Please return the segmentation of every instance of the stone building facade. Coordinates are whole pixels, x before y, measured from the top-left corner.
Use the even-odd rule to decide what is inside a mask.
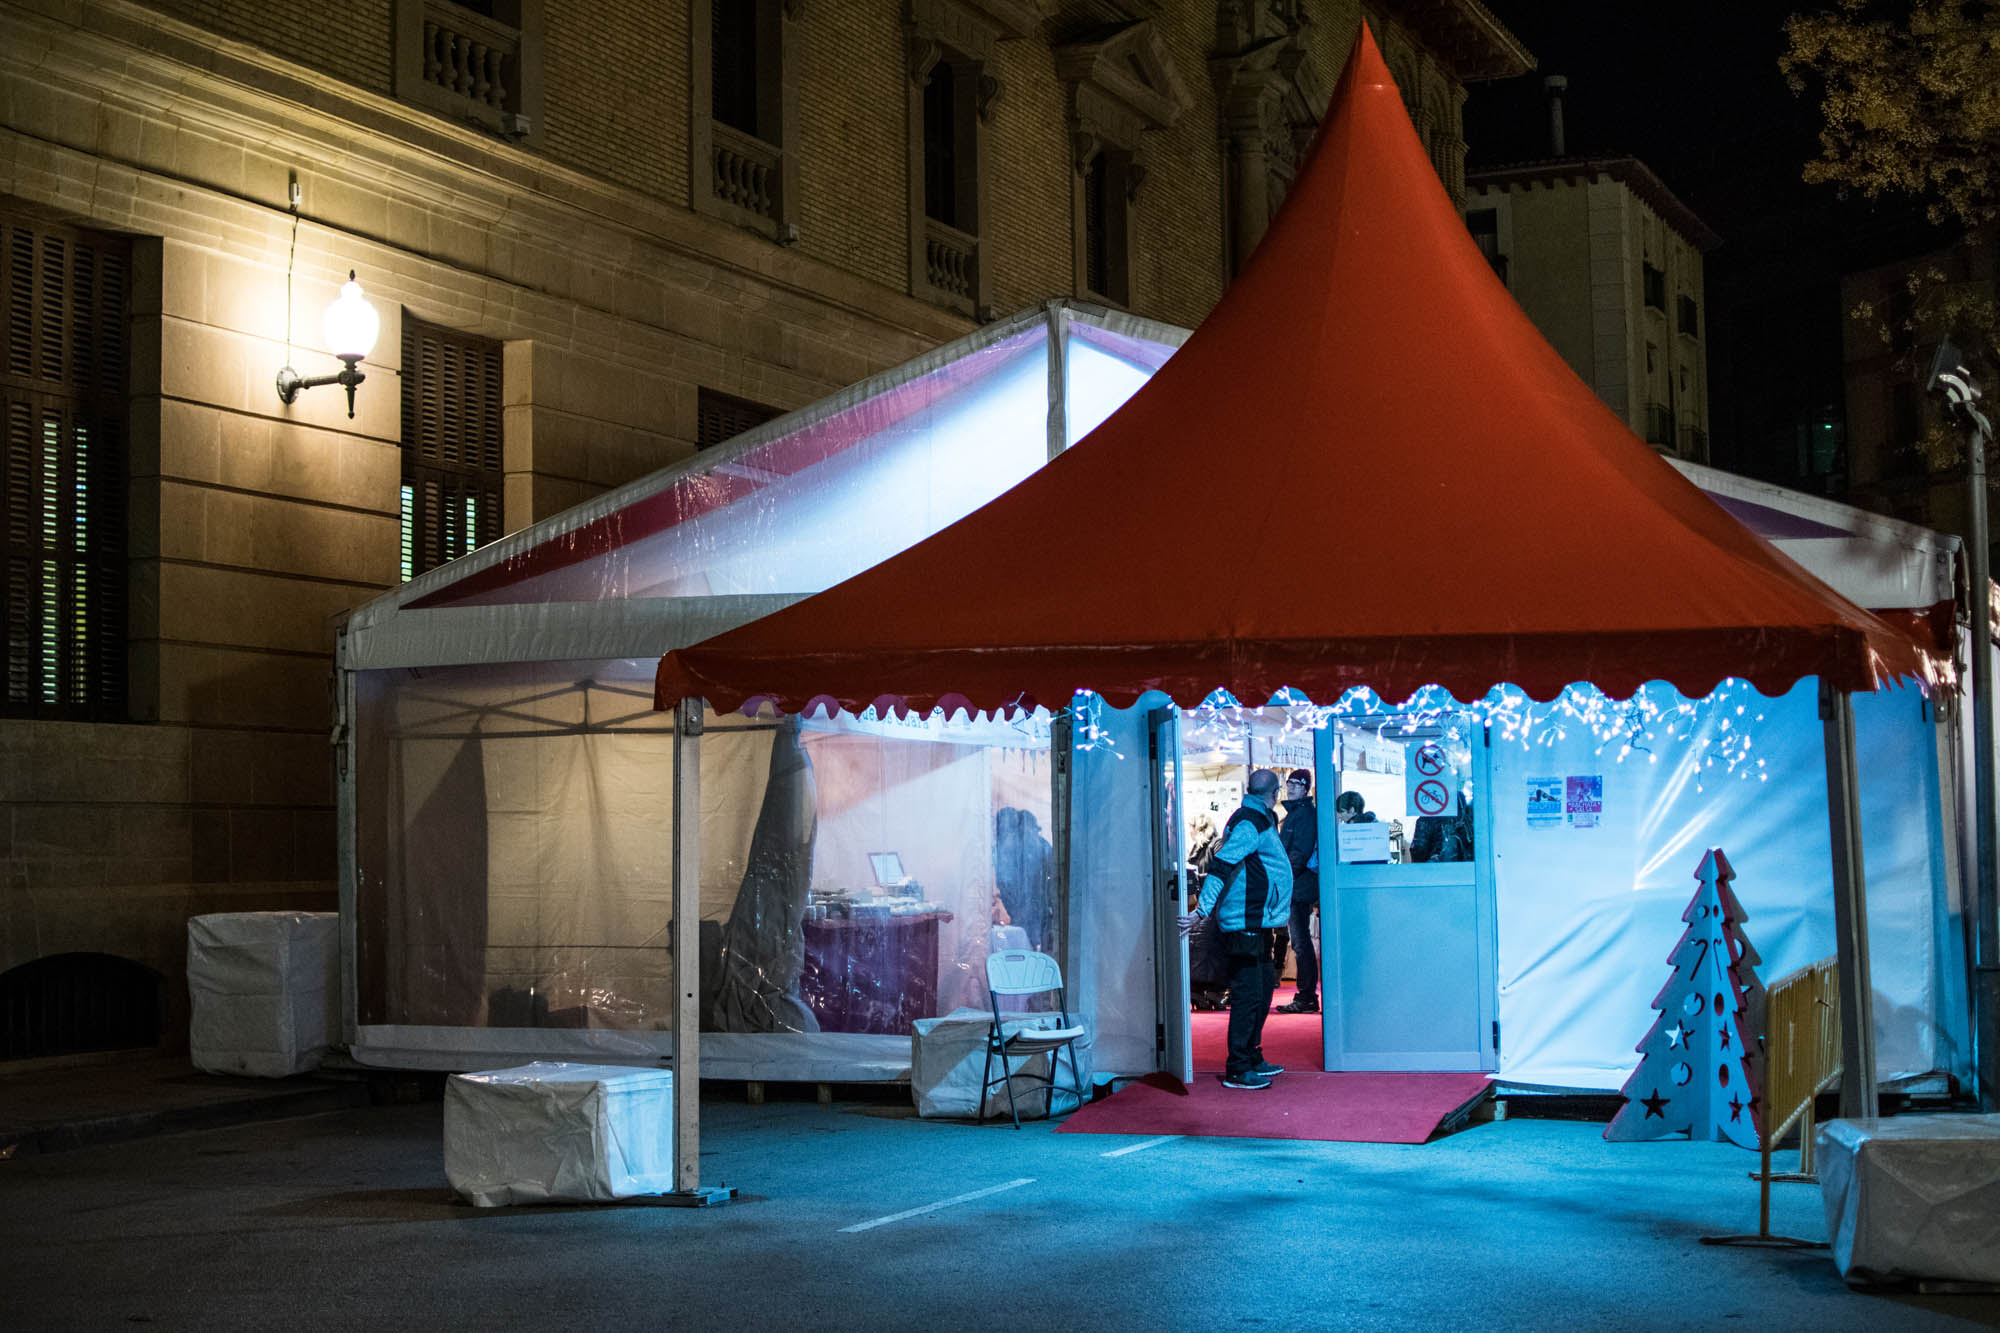
[[[1447,184],[1461,189],[1465,83],[1523,72],[1529,56],[1478,0],[610,0],[580,7],[529,0],[357,0],[334,8],[231,0],[0,0],[0,226],[7,472],[6,693],[0,723],[0,1060],[178,1039],[186,918],[202,911],[332,908],[336,850],[329,696],[333,629],[345,612],[414,572],[962,335],[982,320],[1072,292],[1183,326],[1199,322],[1264,231],[1366,14]],[[332,385],[281,402],[273,377],[337,372],[319,318],[351,271],[382,325],[352,399]]]
[[[1465,206],[1469,226],[1528,316],[1568,363],[1637,434],[1665,454],[1704,464],[1710,462],[1704,256],[1720,239],[1642,163],[1632,158],[1562,158],[1477,171],[1468,179]]]

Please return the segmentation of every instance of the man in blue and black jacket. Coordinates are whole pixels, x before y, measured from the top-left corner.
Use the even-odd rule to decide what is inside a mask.
[[[1281,781],[1275,771],[1260,769],[1252,772],[1243,805],[1231,816],[1212,855],[1195,910],[1180,920],[1183,935],[1204,917],[1214,917],[1226,959],[1230,1013],[1224,1087],[1240,1089],[1268,1089],[1272,1077],[1285,1071],[1264,1059],[1260,1038],[1278,978],[1271,957],[1271,930],[1289,921],[1293,878],[1289,859],[1279,838],[1274,808]]]

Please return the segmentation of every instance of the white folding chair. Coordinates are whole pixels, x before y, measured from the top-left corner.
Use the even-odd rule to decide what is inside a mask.
[[[1008,950],[988,954],[987,973],[993,1013],[988,1038],[979,1114],[983,1120],[987,1096],[998,1084],[1005,1083],[1014,1127],[1021,1127],[1013,1082],[1018,1078],[1045,1083],[1050,1116],[1063,1052],[1068,1052],[1072,1071],[1072,1087],[1080,1107],[1084,1100],[1074,1043],[1086,1034],[1085,1026],[1071,1023],[1067,1012],[1059,963],[1047,954],[1023,950]],[[1055,996],[1057,1027],[1036,1025],[1047,1020],[1020,1016],[1004,1020],[1001,1010],[1001,996],[1033,996],[1052,992]],[[1018,1072],[1011,1062],[1047,1053],[1051,1055],[1048,1074]],[[1003,1073],[995,1080],[991,1070],[997,1057]]]

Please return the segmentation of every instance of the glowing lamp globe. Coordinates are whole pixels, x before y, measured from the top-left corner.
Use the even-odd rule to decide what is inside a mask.
[[[351,269],[349,278],[324,314],[324,331],[329,349],[343,364],[343,369],[336,374],[305,378],[287,364],[277,373],[276,392],[282,404],[292,404],[303,390],[321,385],[338,384],[346,390],[349,417],[353,418],[355,388],[367,378],[357,367],[372,351],[378,335],[380,323],[378,314],[364,297]]]
[[[351,270],[349,279],[343,284],[336,300],[327,307],[324,318],[324,330],[329,350],[337,357],[351,364],[365,359],[372,351],[379,333],[380,322],[377,312],[365,299]]]

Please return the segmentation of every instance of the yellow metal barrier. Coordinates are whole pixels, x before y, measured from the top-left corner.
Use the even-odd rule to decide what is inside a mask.
[[[1828,958],[1787,975],[1768,987],[1763,1024],[1763,1078],[1760,1147],[1761,1170],[1752,1176],[1760,1182],[1759,1232],[1755,1236],[1703,1237],[1704,1242],[1822,1247],[1819,1243],[1772,1235],[1769,1229],[1771,1181],[1816,1181],[1813,1171],[1814,1098],[1842,1074],[1841,1015],[1834,959]],[[1800,1171],[1774,1175],[1770,1160],[1775,1145],[1795,1123],[1800,1127]]]

